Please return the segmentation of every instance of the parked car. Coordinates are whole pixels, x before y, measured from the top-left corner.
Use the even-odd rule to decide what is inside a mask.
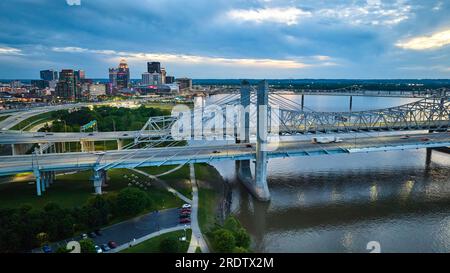
[[[411,137],[408,135],[403,135],[405,136],[401,136],[401,139],[408,139]]]
[[[190,218],[190,214],[180,214],[179,218],[181,219],[186,218]]]
[[[95,249],[96,253],[101,253],[104,251],[97,245],[95,245]]]
[[[191,204],[186,203],[186,205],[185,203],[182,207],[183,209],[190,208],[191,208]]]
[[[112,249],[106,244],[102,244],[101,247],[101,249],[105,252],[109,251],[110,250]]]
[[[98,229],[94,231],[97,236],[102,236],[102,233],[100,229]]]
[[[183,208],[185,209],[181,209],[180,212],[181,213],[190,213],[191,211],[191,209],[189,208]]]
[[[214,149],[213,154],[219,154],[220,152],[221,151],[215,150]]]
[[[116,242],[112,241],[110,241],[109,240],[108,245],[111,249],[115,249],[117,246]]]
[[[88,235],[89,238],[96,238],[97,237],[95,233],[96,232],[90,232]]]
[[[52,253],[52,249],[49,245],[45,245],[42,247],[42,251],[45,253]]]
[[[179,223],[184,224],[190,223],[191,221],[191,219],[189,218],[181,218],[179,221]]]
[[[85,233],[84,233],[82,234],[81,235],[81,239],[87,239],[88,237],[89,236]]]
[[[246,144],[247,149],[248,148],[252,148],[253,147],[252,144]]]
[[[424,142],[430,141],[430,138],[428,138],[424,137],[424,138],[419,139]]]

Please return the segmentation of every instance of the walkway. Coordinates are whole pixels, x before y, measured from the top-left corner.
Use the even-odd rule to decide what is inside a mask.
[[[120,245],[116,248],[106,253],[116,253],[128,248],[134,246],[152,238],[157,237],[164,234],[172,232],[186,229],[190,229],[190,225],[182,226],[175,226],[177,227],[167,228],[147,235],[132,241],[131,242]]]
[[[199,226],[198,219],[198,191],[197,182],[195,176],[195,171],[194,164],[190,164],[190,176],[192,187],[193,200],[192,204],[191,221],[191,226],[192,232],[191,241],[189,246],[188,253],[195,253],[197,247],[200,247],[202,253],[209,253],[209,250],[205,240]]]

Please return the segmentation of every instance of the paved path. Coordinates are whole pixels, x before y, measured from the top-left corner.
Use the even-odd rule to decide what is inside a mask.
[[[137,239],[125,244],[118,246],[117,248],[110,251],[107,253],[116,253],[135,245],[139,244],[145,241],[161,235],[163,234],[172,232],[186,229],[190,229],[190,225],[186,225],[186,226],[179,225],[179,226],[168,228],[155,232],[152,233]]]
[[[197,182],[195,176],[195,171],[194,164],[190,164],[190,177],[192,186],[193,200],[192,204],[191,221],[191,226],[192,232],[191,241],[189,246],[188,253],[195,253],[197,247],[200,247],[202,253],[209,253],[209,250],[205,240],[199,226],[198,219],[198,191]]]
[[[141,170],[135,169],[129,169],[131,170],[138,173],[148,177],[155,180],[161,184],[165,189],[174,194],[185,202],[191,204],[192,202],[192,200],[188,198],[173,188],[169,186],[166,182],[160,179],[156,176],[149,174]]]

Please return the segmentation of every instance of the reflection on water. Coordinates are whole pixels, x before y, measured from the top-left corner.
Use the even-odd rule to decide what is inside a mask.
[[[379,153],[279,159],[269,161],[269,183],[272,199],[270,203],[256,202],[236,180],[234,162],[221,162],[213,164],[232,186],[231,209],[252,235],[255,251],[260,252],[369,252],[366,248],[368,241],[380,241],[382,252],[450,252],[450,156],[433,150],[431,160],[427,160],[427,150],[383,152]],[[308,96],[305,100],[308,106],[319,111],[346,111],[348,97],[318,97]],[[414,100],[403,99],[354,97],[354,110],[361,110],[382,108],[404,104]]]

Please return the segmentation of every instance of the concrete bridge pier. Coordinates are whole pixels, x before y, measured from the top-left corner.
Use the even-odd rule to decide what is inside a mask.
[[[117,150],[122,150],[124,145],[124,140],[122,139],[118,139],[117,142]]]
[[[84,152],[90,152],[95,151],[95,145],[93,141],[82,140],[81,142],[80,140],[81,147],[81,151]]]
[[[255,179],[252,178],[250,164],[250,160],[245,160],[237,161],[238,177],[243,184],[259,201],[270,201],[270,194],[267,183],[267,152],[266,152],[268,128],[268,113],[267,109],[268,103],[268,85],[267,81],[264,81],[259,84],[257,94],[257,135],[256,154]],[[243,107],[247,107],[250,103],[250,88],[244,83],[241,88],[241,103]],[[239,142],[249,143],[250,132],[249,131],[249,115],[246,114],[245,119],[245,137]]]
[[[105,184],[107,176],[106,175],[106,171],[104,170],[100,170],[98,171],[94,171],[94,174],[92,178],[95,191],[95,194],[100,195],[102,194],[102,186]]]
[[[40,196],[49,188],[51,184],[53,184],[55,178],[55,174],[54,172],[46,171],[34,170],[34,175],[36,179],[36,196]]]

